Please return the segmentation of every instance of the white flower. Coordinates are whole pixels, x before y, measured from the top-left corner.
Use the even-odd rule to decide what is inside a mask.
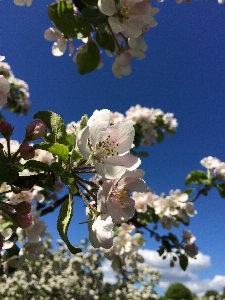
[[[126,51],[117,56],[112,66],[112,71],[115,77],[120,78],[122,78],[122,76],[126,76],[130,75],[131,71],[130,61],[131,59],[131,54],[128,52],[130,51]]]
[[[72,54],[74,51],[74,46],[71,39],[66,39],[62,33],[56,28],[48,28],[44,33],[44,38],[49,41],[55,41],[52,47],[52,54],[55,56],[61,56],[65,53],[67,45],[66,46],[66,41],[70,42],[69,43],[69,55],[73,55]]]
[[[128,37],[136,38],[142,34],[143,27],[152,27],[157,24],[154,20],[153,16],[160,10],[154,7],[153,9],[149,2],[150,1],[140,0],[137,1],[133,0],[120,0],[117,8],[115,5],[115,0],[98,0],[98,6],[102,13],[109,16],[108,20],[111,27],[113,31],[117,33],[121,32]]]
[[[111,217],[107,214],[101,214],[93,221],[89,220],[88,224],[89,232],[89,238],[91,243],[93,247],[97,248],[101,248],[109,249],[111,248],[113,244],[114,231],[114,224]]]
[[[136,170],[131,172],[127,171],[121,178],[114,180],[104,182],[99,190],[97,197],[98,201],[98,211],[109,214],[112,218],[112,219],[115,224],[119,224],[127,221],[134,215],[135,211],[135,202],[129,195],[129,191],[134,190],[138,192],[146,192],[147,188],[145,182],[140,178],[144,176],[144,170]]]
[[[219,166],[221,162],[220,160],[215,157],[209,156],[204,158],[200,161],[200,164],[204,167],[208,169],[211,169],[219,167]]]
[[[133,171],[140,165],[140,160],[129,153],[133,143],[135,131],[132,124],[127,122],[122,122],[111,125],[110,122],[110,110],[104,110],[98,111],[96,110],[88,122],[87,126],[78,134],[78,146],[80,151],[84,158],[92,162],[98,174],[107,179],[113,179],[121,177],[127,169]]]

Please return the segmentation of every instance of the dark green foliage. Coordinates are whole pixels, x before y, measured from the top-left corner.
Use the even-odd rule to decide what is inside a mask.
[[[180,283],[175,283],[171,285],[170,285],[165,294],[165,300],[185,300],[192,300],[192,294],[190,290],[182,284]]]

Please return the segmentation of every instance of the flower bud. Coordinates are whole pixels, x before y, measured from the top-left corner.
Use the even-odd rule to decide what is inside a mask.
[[[19,227],[23,229],[30,227],[32,224],[32,214],[30,213],[26,215],[17,215],[15,218],[16,221]]]
[[[11,137],[12,133],[13,133],[13,129],[14,129],[11,124],[5,121],[1,121],[3,122],[0,122],[0,133],[1,133],[3,137],[7,139],[7,138]]]
[[[26,129],[26,133],[25,140],[27,141],[31,141],[36,140],[40,138],[44,137],[45,133],[46,135],[47,128],[46,124],[43,121],[39,120],[35,120],[31,122]]]
[[[31,151],[30,153],[31,148],[32,150],[32,145],[31,147],[28,143],[24,143],[20,145],[19,151],[22,158],[26,160],[33,159],[31,158],[35,157],[35,151]]]

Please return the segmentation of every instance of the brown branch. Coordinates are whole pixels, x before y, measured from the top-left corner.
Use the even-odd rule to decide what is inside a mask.
[[[54,203],[42,210],[40,210],[41,214],[40,212],[40,216],[43,216],[51,212],[52,212],[58,207],[67,199],[68,199],[69,195],[67,194],[61,198]]]

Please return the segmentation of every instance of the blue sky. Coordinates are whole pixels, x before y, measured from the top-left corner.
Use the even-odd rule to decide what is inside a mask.
[[[184,189],[184,178],[190,170],[201,169],[199,162],[203,157],[213,155],[225,162],[225,84],[225,24],[224,19],[225,5],[219,5],[216,0],[195,0],[190,4],[183,3],[178,5],[171,0],[160,3],[152,0],[152,5],[160,8],[160,12],[156,15],[158,26],[150,30],[146,35],[148,46],[145,59],[141,61],[132,61],[132,74],[120,80],[114,77],[111,71],[112,60],[102,53],[104,64],[103,68],[85,76],[79,75],[68,52],[59,58],[53,56],[51,52],[52,43],[45,40],[42,34],[52,25],[47,16],[47,6],[50,2],[46,0],[41,1],[33,0],[31,7],[19,7],[14,5],[13,0],[1,1],[1,31],[0,54],[6,56],[6,60],[11,66],[15,76],[26,81],[29,85],[32,105],[32,109],[27,117],[16,117],[7,113],[7,120],[15,126],[14,139],[21,140],[26,124],[31,121],[34,113],[40,110],[52,110],[60,114],[66,123],[78,120],[85,112],[90,116],[95,109],[105,108],[123,113],[131,106],[138,104],[149,107],[160,108],[165,112],[172,112],[178,120],[179,126],[176,135],[153,147],[149,148],[150,154],[149,158],[143,160],[142,166],[146,171],[145,181],[158,193],[168,193],[170,189]],[[202,197],[196,201],[197,216],[191,220],[190,228],[197,238],[196,242],[201,252],[198,262],[192,262],[190,270],[185,273],[176,269],[172,271],[168,268],[169,264],[156,259],[153,252],[146,253],[146,260],[161,270],[163,275],[161,284],[164,288],[169,282],[180,280],[195,292],[200,293],[210,288],[221,291],[225,283],[224,249],[225,245],[224,233],[225,229],[224,215],[225,209],[225,200],[220,199],[217,192],[213,190],[208,197]],[[79,222],[85,221],[84,209],[80,199],[76,199],[75,217],[71,224],[70,237],[73,242],[78,242],[87,232],[86,225],[78,225]],[[56,226],[57,214],[49,215],[49,229],[57,239]],[[146,249],[157,250],[157,243],[147,237]],[[75,48],[79,45],[75,40]]]

